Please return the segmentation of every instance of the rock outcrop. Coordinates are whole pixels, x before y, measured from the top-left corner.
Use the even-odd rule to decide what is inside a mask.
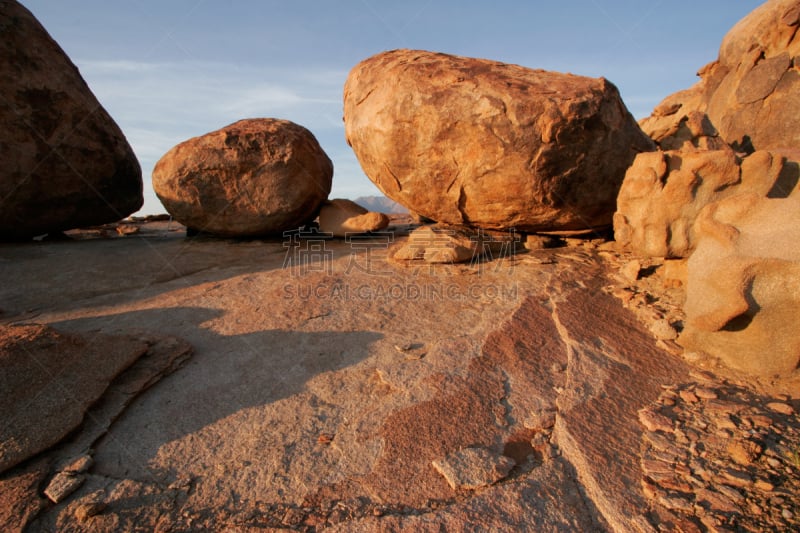
[[[275,234],[290,230],[313,220],[330,191],[333,171],[332,163],[310,131],[289,121],[274,119],[247,119],[184,142],[174,147],[159,160],[153,171],[153,185],[156,193],[168,212],[177,220],[191,229],[226,236],[253,236]]]
[[[0,426],[0,473],[56,443],[80,425],[89,406],[100,397],[114,378],[148,351],[146,342],[131,338],[115,338],[99,335],[90,340],[59,332],[46,326],[32,325],[28,326],[11,326],[0,328],[0,365],[3,385],[0,389],[0,405],[7,423]]]
[[[353,68],[344,87],[344,115],[346,136],[367,176],[388,196],[418,214],[443,223],[502,230],[513,228],[523,231],[583,229],[611,224],[617,194],[625,171],[638,152],[653,150],[653,144],[641,131],[622,102],[615,86],[606,80],[537,70],[491,61],[413,50],[395,50],[370,57]]]
[[[796,0],[771,0],[756,9],[731,29],[722,42],[718,60],[702,68],[698,73],[702,80],[691,88],[667,97],[655,110],[651,116],[641,122],[642,128],[654,139],[663,145],[673,143],[682,124],[706,116],[709,124],[724,141],[743,151],[767,150],[800,147],[800,107],[796,104],[800,98],[800,2]]]
[[[753,192],[762,197],[785,198],[797,190],[800,177],[800,165],[780,152],[760,151],[742,159],[729,148],[720,150],[661,151],[639,154],[627,172],[619,194],[617,210],[614,216],[615,239],[622,246],[639,255],[654,257],[688,257],[695,248],[697,240],[694,223],[699,212],[708,204],[744,192]],[[793,158],[799,155],[788,152]]]
[[[687,326],[677,341],[689,351],[702,351],[717,357],[733,368],[758,375],[788,374],[796,369],[800,360],[800,337],[797,333],[797,317],[800,312],[800,235],[800,195],[796,194],[786,199],[764,199],[755,194],[742,194],[711,205],[701,213],[696,224],[699,245],[688,261],[688,283],[685,309]]]
[[[0,173],[0,239],[25,239],[42,234],[116,221],[138,210],[143,203],[141,168],[131,148],[120,129],[94,96],[73,63],[30,12],[14,0],[4,0],[0,5],[0,95],[0,159],[3,163]]]
[[[369,211],[353,201],[345,199],[334,199],[323,203],[319,213],[319,228],[322,233],[331,234],[337,237],[345,237],[350,234],[365,233],[385,229],[389,224],[389,217],[382,213]]]

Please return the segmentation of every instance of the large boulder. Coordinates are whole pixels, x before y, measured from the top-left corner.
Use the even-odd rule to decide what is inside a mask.
[[[242,120],[218,130],[188,140],[174,147],[159,160],[153,171],[153,188],[167,210],[176,220],[193,229],[225,236],[251,236],[277,234],[312,221],[331,190],[333,165],[311,132],[301,126],[286,120],[264,118]]]
[[[800,193],[784,199],[769,199],[750,193],[735,196],[710,205],[703,210],[697,220],[698,245],[688,262],[688,283],[685,307],[687,325],[677,341],[688,350],[705,352],[716,356],[733,368],[760,375],[788,374],[796,369],[800,360],[800,337],[797,330],[797,318],[800,314],[800,221]]]
[[[745,152],[800,147],[800,71],[800,0],[771,0],[756,9],[734,26],[725,37],[721,45],[718,60],[704,67],[698,73],[702,80],[691,88],[667,97],[654,111],[652,115],[641,122],[642,128],[658,142],[670,142],[682,121],[686,121],[693,113],[705,114],[722,139]]]
[[[743,192],[752,192],[761,197],[785,198],[798,188],[800,177],[800,153],[759,151],[745,158],[740,157],[729,148],[720,150],[660,151],[639,154],[627,172],[618,196],[618,209],[614,216],[615,238],[619,245],[641,256],[660,257],[688,257],[697,245],[695,221],[701,210],[709,204]]]
[[[31,13],[16,1],[4,0],[0,4],[0,154],[0,239],[20,239],[73,228],[116,221],[138,210],[143,203],[141,169],[133,152],[120,129],[96,99],[72,62]]]
[[[414,50],[395,50],[370,57],[352,69],[344,90],[344,116],[346,137],[367,176],[389,197],[422,216],[444,223],[502,230],[541,231],[575,230],[610,225],[623,175],[637,153],[655,148],[625,107],[615,86],[606,80],[537,70],[492,61]]]

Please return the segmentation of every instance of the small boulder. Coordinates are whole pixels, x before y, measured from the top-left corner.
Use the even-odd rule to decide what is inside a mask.
[[[166,209],[176,220],[194,230],[232,237],[278,234],[298,227],[313,220],[331,189],[333,165],[311,132],[305,128],[286,120],[270,119],[246,119],[201,136],[190,139],[174,147],[159,160],[153,171],[153,185],[156,193]]]
[[[344,237],[350,234],[364,233],[383,230],[388,226],[390,221],[388,216],[382,213],[369,211],[351,200],[343,199],[334,199],[323,203],[319,215],[319,228],[321,233],[331,234],[337,237]]]
[[[0,11],[0,117],[0,158],[3,162],[0,172],[0,239],[28,239],[38,235],[117,221],[138,210],[143,204],[141,167],[121,130],[97,100],[70,59],[30,12],[16,1],[3,1]]]
[[[415,50],[394,50],[370,57],[353,68],[346,82],[344,96],[345,135],[367,176],[388,196],[420,215],[441,223],[497,230],[542,231],[578,230],[610,225],[618,191],[626,169],[638,152],[653,150],[654,144],[640,129],[622,102],[617,88],[606,80],[532,69],[486,60]]]

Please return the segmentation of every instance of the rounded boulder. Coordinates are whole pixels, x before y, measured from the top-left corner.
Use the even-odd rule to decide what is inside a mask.
[[[192,229],[224,236],[252,236],[278,234],[312,221],[332,188],[333,164],[310,131],[290,121],[275,119],[246,119],[201,136],[190,139],[174,147],[159,160],[153,171],[153,187],[165,208],[178,221]]]

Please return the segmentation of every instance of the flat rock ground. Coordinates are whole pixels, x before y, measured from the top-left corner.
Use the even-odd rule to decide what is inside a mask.
[[[639,316],[610,294],[621,258],[592,244],[509,254],[473,264],[450,265],[400,264],[388,259],[388,249],[404,240],[403,231],[350,241],[297,238],[238,241],[186,236],[181,227],[165,222],[142,225],[139,232],[127,237],[0,245],[0,319],[5,324],[40,323],[90,339],[96,334],[156,334],[184,338],[195,350],[188,363],[138,396],[89,451],[94,461],[81,488],[57,505],[45,500],[41,492],[57,470],[47,451],[0,476],[6,530],[49,531],[279,531],[555,531],[756,530],[761,526],[791,527],[799,511],[795,502],[798,465],[787,440],[797,433],[797,381],[748,382],[699,369],[660,345]],[[735,488],[741,499],[714,488],[724,484],[713,470],[730,459],[725,456],[683,485],[663,481],[682,474],[681,457],[703,459],[702,433],[718,431],[709,421],[698,422],[708,391],[682,412],[670,398],[698,388],[703,391],[742,390],[753,394],[752,408],[777,400],[785,413],[758,419],[778,433],[760,450],[775,470],[760,487],[755,455]],[[432,465],[466,448],[482,448],[489,457],[514,459],[512,471],[469,486],[450,482]],[[492,465],[454,465],[458,475],[483,479],[494,471]],[[762,525],[746,522],[755,502],[761,502]],[[658,298],[647,294],[642,305],[658,308]],[[744,428],[736,411],[727,422]],[[646,428],[639,422],[643,408],[649,409]],[[690,423],[698,426],[693,432],[677,430]]]

